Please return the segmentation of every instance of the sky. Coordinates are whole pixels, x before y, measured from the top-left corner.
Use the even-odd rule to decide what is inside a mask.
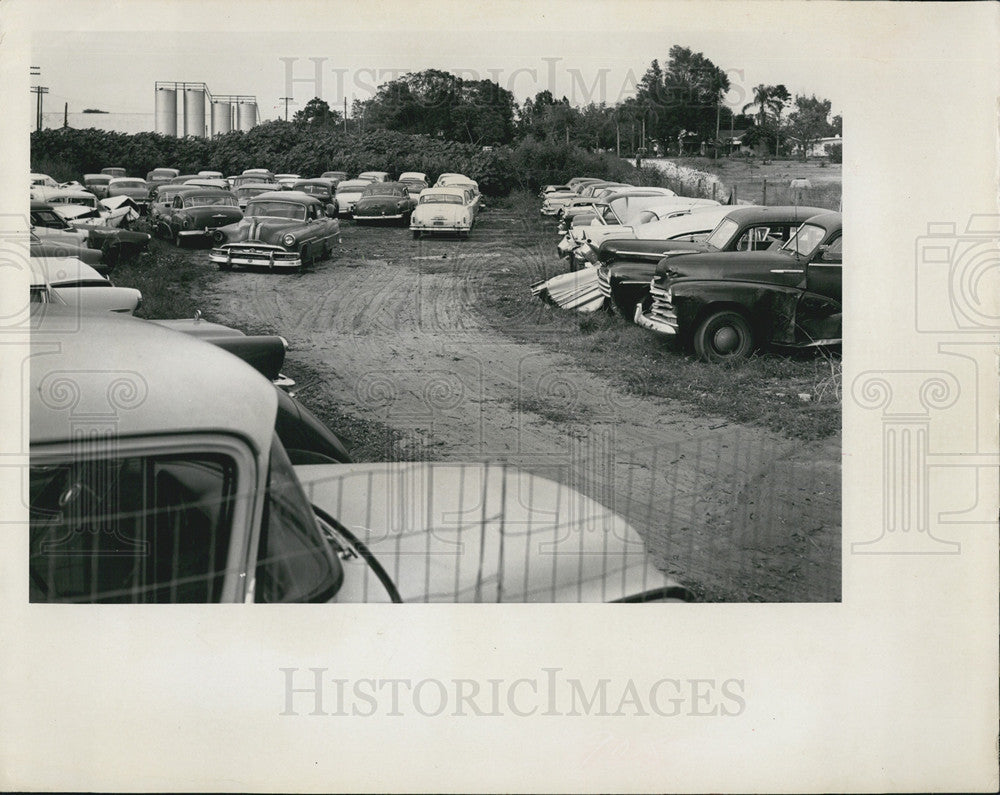
[[[472,79],[491,79],[513,92],[519,102],[545,88],[577,105],[602,101],[612,105],[633,94],[635,84],[655,57],[665,64],[671,46],[678,44],[703,53],[730,76],[731,88],[725,102],[738,111],[752,99],[753,85],[783,83],[792,94],[813,94],[833,101],[833,113],[840,113],[845,86],[836,64],[845,55],[797,32],[791,25],[774,27],[764,32],[721,30],[571,30],[570,19],[518,28],[493,28],[486,21],[470,36],[442,27],[414,32],[388,21],[384,27],[346,31],[249,31],[230,36],[208,33],[134,31],[118,33],[44,30],[31,37],[31,65],[40,67],[41,75],[31,81],[49,87],[45,110],[61,110],[65,101],[71,113],[92,107],[115,113],[153,114],[155,81],[205,82],[213,94],[247,94],[257,96],[262,119],[283,116],[285,95],[292,113],[317,95],[335,107],[371,96],[378,85],[404,73],[436,67]]]

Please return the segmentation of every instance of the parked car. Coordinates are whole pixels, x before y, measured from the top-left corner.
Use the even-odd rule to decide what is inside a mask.
[[[370,182],[384,182],[389,181],[389,173],[385,171],[365,171],[358,175],[358,180],[366,180]]]
[[[275,191],[278,187],[273,183],[266,183],[246,182],[233,189],[233,193],[236,195],[239,207],[244,211],[250,199],[262,194]]]
[[[231,192],[208,188],[192,187],[175,194],[167,210],[158,216],[154,229],[161,238],[171,240],[176,246],[181,246],[183,241],[191,239],[210,239],[214,230],[238,222],[243,216],[235,197]]]
[[[184,184],[190,180],[199,179],[198,174],[181,174],[183,175],[178,175],[171,179],[169,184],[180,185]]]
[[[434,187],[422,192],[417,204],[410,217],[410,229],[415,239],[424,234],[439,233],[453,233],[461,237],[468,238],[476,219],[476,208],[471,195],[467,189],[458,187]]]
[[[265,267],[271,269],[300,269],[303,265],[325,260],[340,241],[340,227],[334,205],[325,205],[315,197],[296,191],[272,191],[250,199],[242,221],[216,230],[214,237],[217,247],[212,249],[210,259],[221,270],[228,270],[234,267]]]
[[[266,184],[271,186],[272,190],[277,189],[279,186],[276,179],[272,175],[265,173],[255,173],[253,174],[246,174],[229,178],[227,181],[231,190],[233,190],[251,184],[257,185],[262,184]]]
[[[399,176],[397,181],[402,182],[414,181],[427,183],[428,179],[426,174],[422,172],[409,172],[402,172]]]
[[[335,180],[336,184],[349,178],[346,171],[326,171],[321,174],[321,178]]]
[[[207,178],[224,179],[224,175],[221,171],[209,170],[202,170],[198,172],[198,176],[203,178]]]
[[[691,594],[652,566],[639,534],[619,516],[565,485],[500,464],[434,462],[293,464],[279,431],[281,398],[267,379],[240,359],[200,339],[133,318],[93,315],[78,318],[49,306],[33,311],[31,344],[45,351],[30,367],[29,549],[27,558],[29,601],[91,603],[430,602],[684,601]],[[88,418],[111,416],[98,433],[80,433],[80,411]],[[406,509],[400,513],[395,496],[406,493]]]
[[[360,223],[395,220],[407,224],[417,202],[410,194],[406,185],[400,182],[377,182],[368,186],[356,202],[353,213],[354,220]]]
[[[44,257],[56,259],[63,258],[72,258],[77,259],[93,267],[102,275],[106,275],[112,269],[102,264],[103,255],[100,249],[91,248],[84,243],[65,241],[61,241],[55,238],[37,234],[33,226],[29,234],[29,257]]]
[[[103,174],[84,174],[82,183],[84,188],[99,198],[105,198],[108,196],[109,184],[113,177]]]
[[[105,168],[102,168],[101,173],[116,178],[126,177],[127,175],[126,169],[118,167],[109,167]]]
[[[295,182],[291,189],[314,197],[321,201],[324,205],[332,205],[334,208],[334,216],[338,215],[339,205],[336,195],[336,189],[337,181],[329,178],[315,178],[313,179],[301,179]]]
[[[93,194],[82,189],[67,188],[50,193],[47,203],[72,226],[83,227],[100,226],[123,227],[140,216],[139,206],[127,197],[111,197],[100,200]]]
[[[406,186],[407,192],[416,200],[422,192],[429,187],[427,182],[413,179],[400,180],[400,182]]]
[[[297,181],[298,182],[301,178],[299,174],[284,173],[282,174],[276,174],[275,179],[283,189],[291,189]]]
[[[30,173],[30,200],[46,201],[51,194],[61,190],[63,187],[47,174]]]
[[[108,198],[119,196],[129,196],[138,206],[143,214],[148,212],[150,201],[150,187],[146,181],[138,178],[112,178],[108,186]]]
[[[171,180],[179,175],[179,170],[174,168],[156,168],[146,174],[146,181],[150,184],[151,190],[161,184],[169,183]]]
[[[190,187],[207,188],[213,188],[225,191],[230,191],[229,183],[226,179],[220,178],[215,178],[198,177],[186,180],[183,184]]]
[[[335,194],[339,205],[339,213],[342,215],[353,215],[355,204],[361,197],[365,189],[372,183],[368,180],[359,179],[342,181],[337,185]]]
[[[435,183],[434,187],[446,187],[456,183],[468,183],[473,181],[470,178],[463,174],[457,173],[445,173],[440,175]]]
[[[596,253],[601,262],[598,272],[598,280],[603,294],[610,299],[609,305],[621,312],[624,317],[633,319],[636,305],[648,298],[650,282],[663,258],[691,252],[756,251],[779,247],[789,240],[805,218],[824,212],[821,208],[805,207],[768,207],[746,206],[729,209],[703,242],[694,240],[696,230],[717,213],[701,212],[693,213],[674,219],[674,228],[681,231],[671,239],[611,240],[603,242]]]
[[[142,296],[137,289],[114,286],[110,280],[82,261],[71,257],[30,257],[31,274],[30,299],[32,303],[58,304],[72,308],[75,312],[107,312],[132,314],[141,306]]]
[[[758,347],[767,345],[801,347],[839,344],[842,333],[841,279],[842,253],[842,214],[828,211],[805,220],[789,241],[777,250],[683,254],[663,259],[651,283],[651,306],[636,308],[635,320],[640,326],[691,344],[700,358],[712,362],[742,360]]]

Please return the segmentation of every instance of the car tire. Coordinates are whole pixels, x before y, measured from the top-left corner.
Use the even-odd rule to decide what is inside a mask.
[[[694,349],[699,358],[706,362],[717,363],[739,361],[748,357],[755,347],[754,335],[750,323],[741,313],[731,310],[723,310],[710,315],[699,325],[693,336]]]

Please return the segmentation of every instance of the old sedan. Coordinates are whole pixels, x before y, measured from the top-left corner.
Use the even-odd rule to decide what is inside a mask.
[[[384,182],[389,181],[389,173],[385,171],[366,171],[359,174],[358,179],[361,180],[365,180],[369,182]]]
[[[779,250],[683,254],[664,259],[651,283],[651,305],[645,312],[640,304],[634,318],[640,326],[691,344],[700,358],[712,362],[734,361],[747,357],[756,347],[767,345],[802,347],[838,344],[842,336],[841,282],[842,276],[842,214],[828,211],[807,220]]]
[[[210,259],[221,270],[228,270],[234,267],[264,267],[270,269],[298,269],[305,265],[326,259],[340,240],[340,226],[333,205],[325,205],[315,197],[296,191],[273,191],[255,197],[248,202],[244,219],[238,223],[216,230],[214,238],[219,245],[211,251]]]
[[[30,299],[32,303],[42,303],[64,305],[79,311],[90,312],[107,312],[133,314],[142,304],[142,294],[138,289],[114,286],[111,281],[91,266],[74,257],[30,257],[31,272]]]
[[[127,176],[127,173],[126,169],[118,167],[106,167],[101,170],[101,173],[114,178],[122,178]]]
[[[103,174],[83,174],[83,185],[86,190],[92,193],[99,198],[106,198],[108,195],[109,184],[113,177]]]
[[[144,214],[148,211],[150,200],[150,187],[146,181],[138,178],[112,178],[108,186],[108,198],[119,196],[127,196],[133,200]]]
[[[32,314],[32,344],[41,352],[30,369],[29,546],[24,562],[30,602],[147,604],[151,603],[414,602],[640,602],[688,600],[689,592],[654,567],[638,532],[618,515],[568,486],[500,464],[439,462],[294,464],[286,444],[296,443],[281,428],[281,402],[276,388],[249,364],[204,340],[133,318],[92,315],[79,318],[56,308],[38,307]],[[80,408],[115,419],[99,434],[80,434]],[[107,351],[115,351],[113,370],[108,368]],[[402,510],[393,495],[408,495]]]
[[[146,174],[146,180],[150,185],[151,189],[159,185],[168,183],[180,173],[178,169],[161,167],[162,168],[156,168]]]
[[[339,207],[335,192],[337,183],[336,180],[321,177],[312,179],[301,179],[295,182],[291,189],[315,197],[325,205],[333,205],[335,216]]]
[[[346,171],[330,170],[332,171],[324,171],[320,176],[320,178],[334,180],[335,184],[347,179],[348,175]]]
[[[611,301],[609,305],[629,319],[633,319],[636,305],[644,301],[649,294],[650,282],[663,258],[692,252],[755,251],[779,247],[789,239],[804,219],[823,212],[822,208],[804,207],[766,207],[747,206],[736,208],[728,207],[683,214],[668,220],[655,222],[664,236],[655,239],[605,240],[595,253],[600,262],[598,277],[602,291]],[[720,212],[724,213],[703,242],[694,239]]]
[[[214,230],[239,220],[242,216],[235,196],[228,192],[210,188],[195,188],[185,189],[175,195],[167,211],[157,219],[154,229],[159,236],[173,241],[179,247],[185,239],[209,238]]]
[[[400,182],[380,182],[369,185],[355,204],[353,215],[355,221],[362,223],[378,221],[398,221],[406,224],[417,202],[409,193],[406,185]]]
[[[421,193],[418,203],[411,215],[410,228],[414,238],[419,238],[422,234],[441,233],[453,233],[461,237],[468,237],[476,220],[476,208],[467,189],[456,187],[442,187],[427,189]]]
[[[353,215],[355,204],[361,197],[367,187],[372,184],[370,180],[356,179],[341,181],[336,188],[336,197],[338,202],[340,214]]]

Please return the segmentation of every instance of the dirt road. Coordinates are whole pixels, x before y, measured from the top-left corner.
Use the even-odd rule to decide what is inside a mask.
[[[552,260],[555,241],[541,241],[524,231],[513,213],[492,209],[483,214],[471,240],[413,241],[406,229],[362,227],[343,221],[343,244],[338,255],[303,274],[218,273],[213,276],[214,316],[240,327],[269,328],[290,340],[289,360],[304,363],[323,380],[302,391],[307,404],[310,390],[334,397],[343,413],[388,424],[405,435],[408,456],[457,461],[500,460],[574,486],[628,518],[641,531],[660,566],[706,598],[716,600],[831,601],[840,597],[840,439],[808,444],[693,413],[682,405],[630,394],[545,345],[513,342],[476,314],[484,270],[502,267],[511,256]],[[522,300],[532,301],[526,283]]]

